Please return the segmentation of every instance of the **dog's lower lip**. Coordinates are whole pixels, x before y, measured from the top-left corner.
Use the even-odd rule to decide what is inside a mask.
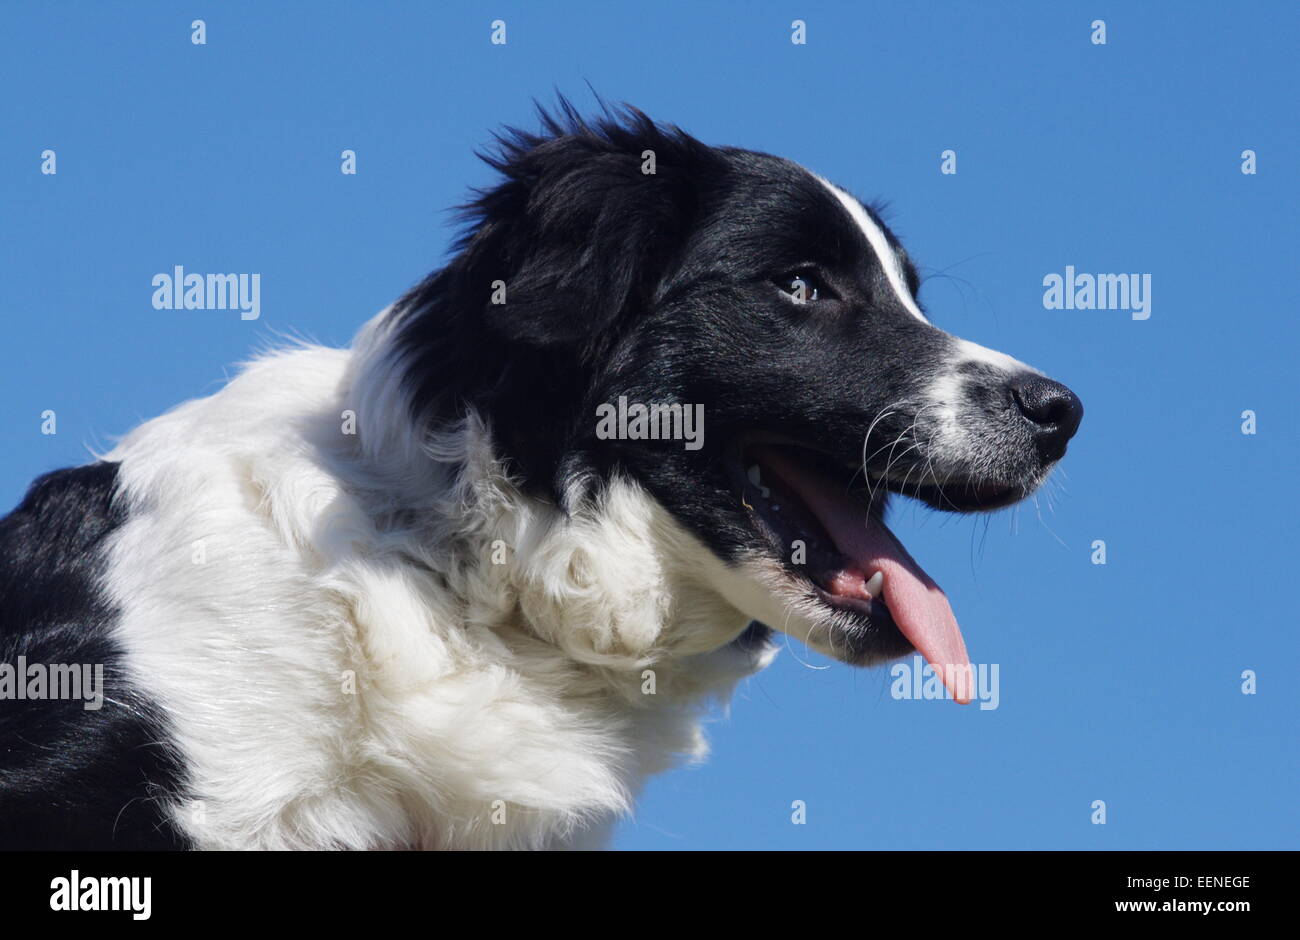
[[[1019,499],[1024,487],[999,481],[981,482],[961,479],[947,480],[940,484],[907,483],[893,480],[881,473],[869,472],[868,477],[872,487],[883,487],[899,495],[920,500],[939,510],[954,512],[966,512],[1000,508]]]
[[[889,634],[891,641],[914,650],[913,644],[905,638],[895,622],[887,605],[879,598],[868,601],[860,599],[835,595],[810,578],[815,593],[820,601],[832,609],[851,611],[866,618],[869,627],[879,634]]]
[[[1018,488],[1013,485],[1000,483],[974,484],[960,482],[920,488],[913,495],[924,500],[937,508],[953,511],[974,511],[1000,508],[1018,499]]]

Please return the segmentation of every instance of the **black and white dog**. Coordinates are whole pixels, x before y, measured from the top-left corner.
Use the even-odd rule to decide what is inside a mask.
[[[258,358],[222,391],[143,424],[97,463],[42,476],[0,529],[0,845],[9,847],[486,848],[596,846],[648,775],[705,752],[699,709],[773,658],[772,629],[844,662],[865,666],[919,650],[962,699],[967,652],[945,597],[882,521],[890,491],[959,513],[1005,506],[1033,491],[1064,452],[1082,417],[1078,398],[1028,366],[933,327],[920,309],[916,268],[876,214],[842,189],[783,158],[705,144],[630,109],[585,122],[566,104],[535,134],[507,131],[489,161],[505,178],[472,202],[456,258],[366,325],[349,351],[305,346]],[[103,666],[102,707],[51,692],[59,667]]]

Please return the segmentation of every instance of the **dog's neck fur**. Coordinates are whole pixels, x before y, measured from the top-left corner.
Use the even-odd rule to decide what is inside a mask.
[[[734,643],[747,619],[708,586],[717,560],[631,481],[585,481],[567,511],[522,493],[502,471],[485,418],[475,415],[425,435],[414,432],[383,313],[363,329],[351,354],[312,347],[259,359],[218,395],[182,406],[134,431],[107,459],[121,460],[123,486],[140,522],[125,526],[115,549],[138,557],[114,570],[150,573],[148,581],[119,577],[110,586],[122,612],[121,637],[137,669],[157,686],[192,772],[190,798],[176,802],[174,819],[203,847],[530,847],[596,844],[631,801],[645,776],[705,752],[698,710],[771,660],[773,650]],[[207,597],[185,596],[166,587],[191,579],[195,540],[203,541]],[[263,667],[251,675],[222,653],[256,649]],[[282,767],[273,780],[254,779],[242,769]],[[257,585],[247,585],[248,564],[259,564]],[[235,726],[238,745],[216,730]]]

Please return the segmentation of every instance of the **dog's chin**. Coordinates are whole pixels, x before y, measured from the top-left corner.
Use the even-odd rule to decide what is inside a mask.
[[[772,559],[763,563],[788,582],[774,592],[786,610],[784,620],[777,623],[783,632],[796,636],[818,653],[853,666],[866,667],[878,665],[914,652],[915,647],[898,628],[887,605],[878,599],[870,601],[839,598],[807,578],[780,569],[779,563]]]
[[[876,483],[883,486],[891,492],[914,499],[935,510],[963,514],[995,511],[1018,503],[1034,492],[1046,477],[1049,467],[1039,471],[1008,473],[996,478],[964,475],[959,473],[947,476],[940,482],[911,483],[906,474],[895,474],[889,479],[877,478]],[[919,468],[914,475],[925,478],[929,475]]]

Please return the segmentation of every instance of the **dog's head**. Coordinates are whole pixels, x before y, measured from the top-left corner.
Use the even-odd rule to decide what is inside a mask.
[[[489,160],[506,178],[467,207],[471,225],[456,259],[409,295],[403,341],[422,421],[435,401],[442,419],[470,407],[486,419],[503,458],[524,487],[561,505],[590,489],[573,483],[632,479],[721,563],[709,576],[712,587],[741,612],[848,662],[866,664],[918,650],[937,667],[965,666],[965,647],[945,597],[882,521],[888,493],[904,494],[943,511],[970,512],[1003,507],[1029,494],[1062,456],[1083,412],[1073,392],[1010,357],[952,336],[928,322],[917,299],[918,277],[911,260],[875,212],[842,189],[785,159],[744,150],[710,147],[634,112],[586,124],[567,108],[538,135],[510,132]]]

